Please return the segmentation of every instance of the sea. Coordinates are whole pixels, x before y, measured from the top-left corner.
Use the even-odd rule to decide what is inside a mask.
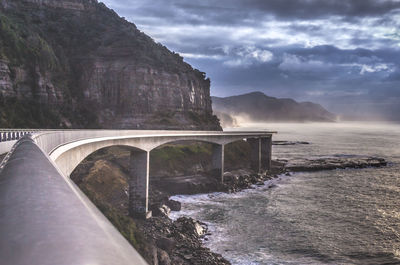
[[[260,186],[233,194],[217,193],[172,197],[182,203],[182,211],[173,213],[172,217],[189,216],[207,223],[211,234],[204,239],[204,244],[213,251],[221,254],[233,264],[400,264],[400,125],[380,123],[350,123],[294,123],[244,124],[242,129],[251,130],[263,129],[279,131],[272,139],[291,141],[308,141],[310,145],[273,146],[273,159],[286,159],[352,156],[373,156],[385,158],[390,164],[385,168],[345,169],[291,174],[290,176],[283,175]]]

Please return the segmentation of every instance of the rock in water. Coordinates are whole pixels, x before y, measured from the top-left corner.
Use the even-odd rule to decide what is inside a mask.
[[[183,217],[179,217],[174,223],[177,228],[186,234],[191,235],[195,237],[201,237],[205,235],[207,231],[205,224],[203,224],[191,218]]]
[[[311,143],[304,141],[303,141],[273,141],[272,144],[275,145],[307,145]]]
[[[168,206],[164,205],[160,205],[162,206],[157,206],[151,207],[152,214],[155,216],[164,216],[169,217],[169,215],[171,211],[171,210]]]
[[[356,156],[352,157],[334,157],[314,159],[302,159],[292,160],[285,165],[285,168],[289,171],[295,172],[308,171],[333,170],[331,169],[359,168],[374,167],[381,167],[387,165],[387,161],[383,158],[369,157],[363,157]]]
[[[171,210],[172,211],[180,211],[181,209],[181,203],[178,201],[172,200],[168,200],[166,203],[166,204]]]

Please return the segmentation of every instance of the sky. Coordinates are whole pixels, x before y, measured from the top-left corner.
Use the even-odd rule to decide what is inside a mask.
[[[186,62],[206,73],[211,80],[211,94],[215,96],[225,96],[236,95],[254,91],[261,91],[270,96],[320,103],[329,110],[337,114],[367,118],[400,119],[400,0],[217,0],[103,0],[103,2],[155,40],[183,56]]]

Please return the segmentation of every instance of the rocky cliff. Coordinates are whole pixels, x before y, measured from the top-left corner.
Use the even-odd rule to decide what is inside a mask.
[[[165,129],[220,129],[217,118],[212,115],[210,92],[210,80],[202,73],[184,62],[182,57],[156,42],[104,5],[94,0],[0,0],[0,127],[67,127]]]
[[[270,97],[260,92],[251,93],[223,98],[214,97],[212,98],[214,110],[218,113],[222,113],[225,115],[230,115],[233,117],[243,117],[249,121],[264,122],[268,121],[281,122],[289,122],[293,121],[300,122],[310,121],[323,122],[331,122],[336,121],[336,115],[329,112],[320,105],[310,102],[296,102],[295,100],[286,98],[279,99],[274,97]],[[222,120],[225,120],[222,115]]]

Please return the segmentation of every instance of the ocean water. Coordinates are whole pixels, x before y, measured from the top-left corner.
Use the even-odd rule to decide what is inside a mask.
[[[309,141],[311,145],[273,146],[273,158],[288,159],[310,157],[365,155],[383,157],[390,162],[389,166],[382,168],[350,169],[304,173],[297,173],[290,176],[281,176],[263,186],[233,194],[218,193],[189,196],[177,196],[173,198],[182,202],[182,211],[174,214],[174,218],[183,215],[189,216],[207,222],[212,233],[205,242],[206,246],[215,252],[220,253],[234,264],[400,264],[400,125],[388,124],[356,124],[352,123],[320,124],[252,124],[252,128],[264,128],[280,131],[273,140]]]

